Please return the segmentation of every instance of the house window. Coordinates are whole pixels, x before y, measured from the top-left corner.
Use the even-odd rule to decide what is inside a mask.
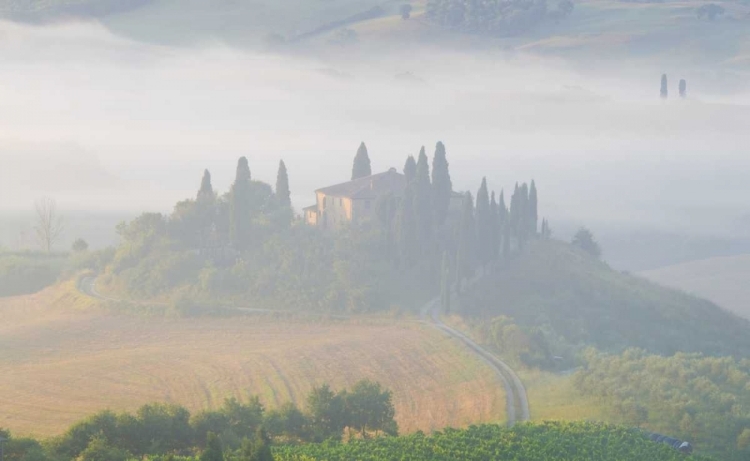
[[[343,200],[341,197],[339,200],[339,204],[340,206],[343,205]]]

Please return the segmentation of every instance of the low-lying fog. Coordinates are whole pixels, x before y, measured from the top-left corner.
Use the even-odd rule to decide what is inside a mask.
[[[32,210],[35,198],[45,195],[55,197],[61,210],[168,211],[175,201],[195,194],[204,168],[211,170],[215,187],[224,192],[233,180],[236,159],[246,154],[255,178],[274,183],[278,160],[283,157],[289,169],[295,207],[311,204],[313,189],[349,179],[352,158],[361,140],[367,142],[374,171],[403,166],[405,158],[426,144],[430,154],[439,139],[446,143],[455,188],[475,192],[483,175],[494,189],[512,188],[514,181],[535,179],[540,189],[540,214],[556,220],[617,226],[720,232],[749,210],[750,94],[721,94],[720,76],[674,68],[624,62],[608,71],[586,71],[555,61],[523,56],[448,53],[430,49],[365,55],[350,51],[323,58],[264,55],[213,45],[198,49],[173,49],[137,43],[114,36],[97,24],[72,24],[38,28],[0,22],[0,211]],[[670,74],[670,100],[665,103],[658,98],[660,73]],[[687,78],[689,100],[678,100],[678,79]]]

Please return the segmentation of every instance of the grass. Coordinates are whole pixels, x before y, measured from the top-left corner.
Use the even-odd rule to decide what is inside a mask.
[[[655,282],[681,290],[707,299],[745,318],[750,318],[750,273],[750,255],[740,255],[727,257],[713,258],[680,264],[643,272],[642,275]]]
[[[363,378],[372,378],[392,390],[401,432],[429,431],[447,426],[462,427],[473,423],[502,421],[505,415],[503,390],[492,372],[453,340],[417,322],[378,321],[358,322],[282,322],[255,317],[168,319],[120,315],[109,309],[101,309],[96,302],[75,292],[73,281],[33,295],[2,299],[0,303],[0,425],[19,435],[49,436],[60,433],[72,423],[105,408],[130,411],[147,402],[162,401],[179,403],[194,411],[219,406],[225,397],[259,395],[269,408],[289,400],[301,403],[312,386],[328,382],[335,388],[348,387]]]

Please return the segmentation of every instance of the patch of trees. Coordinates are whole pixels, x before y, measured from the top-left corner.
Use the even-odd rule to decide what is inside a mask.
[[[129,459],[177,459],[176,456],[207,461],[235,460],[240,461],[272,461],[271,444],[292,444],[341,440],[346,433],[348,439],[360,438],[366,439],[382,435],[395,436],[398,431],[392,399],[392,393],[375,382],[363,379],[350,389],[334,392],[326,384],[313,389],[308,396],[303,411],[290,402],[268,412],[256,396],[244,403],[232,398],[226,399],[221,408],[191,415],[187,409],[178,405],[152,404],[143,406],[134,414],[103,411],[72,426],[62,435],[42,443],[28,438],[11,438],[9,432],[0,429],[0,438],[9,439],[5,448],[5,460],[10,461],[51,461],[66,460],[89,461],[125,461]]]
[[[426,12],[426,17],[436,23],[449,29],[472,33],[500,36],[509,36],[521,34],[548,20],[558,21],[570,15],[574,9],[574,4],[569,0],[561,0],[551,8],[546,0],[430,0],[427,5]]]
[[[691,442],[704,452],[709,452],[724,460],[745,460],[750,459],[750,361],[746,359],[705,357],[701,355],[678,353],[670,357],[653,356],[640,349],[630,349],[619,355],[607,355],[591,351],[586,354],[584,368],[575,375],[575,389],[583,395],[598,397],[608,408],[609,412],[628,425],[641,426],[662,433],[668,433]]]

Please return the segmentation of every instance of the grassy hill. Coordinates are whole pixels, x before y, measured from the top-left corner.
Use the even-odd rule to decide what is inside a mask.
[[[645,277],[658,283],[708,299],[723,307],[745,318],[750,318],[750,255],[713,258],[674,265],[640,273]]]
[[[372,378],[393,391],[398,424],[403,432],[499,421],[504,418],[504,394],[492,371],[455,342],[422,324],[390,320],[326,321],[321,324],[290,320],[281,321],[256,317],[170,319],[123,315],[97,306],[91,299],[77,293],[71,283],[30,296],[0,299],[0,425],[18,435],[57,435],[74,422],[103,409],[133,410],[143,404],[157,401],[183,404],[192,411],[220,406],[225,397],[234,396],[243,399],[256,394],[270,409],[289,401],[300,404],[312,387],[327,382],[334,388],[345,388],[363,378]]]
[[[643,278],[612,270],[604,263],[562,242],[550,241],[536,241],[522,254],[508,263],[499,273],[487,278],[462,299],[465,314],[484,319],[505,315],[522,327],[542,329],[548,341],[576,345],[593,345],[603,350],[616,351],[629,347],[639,347],[653,353],[670,355],[676,352],[699,352],[710,355],[747,356],[750,352],[750,323],[709,302],[678,291],[660,286]]]
[[[659,3],[633,2],[606,0],[578,0],[571,16],[557,22],[549,20],[514,38],[487,38],[449,32],[426,21],[423,15],[426,0],[412,1],[414,8],[411,20],[403,21],[398,12],[402,0],[250,0],[239,2],[228,0],[140,0],[136,2],[116,0],[13,0],[0,6],[0,16],[28,20],[50,19],[63,15],[96,16],[114,32],[140,40],[181,44],[218,40],[242,46],[262,44],[269,35],[292,39],[299,36],[325,44],[343,27],[355,29],[359,43],[367,45],[387,45],[413,43],[481,48],[509,49],[561,56],[609,59],[619,56],[660,58],[681,62],[686,65],[709,64],[747,67],[750,63],[750,4],[736,0],[719,1],[699,0],[666,1]],[[710,3],[720,4],[726,13],[712,21],[697,18],[696,9]],[[351,19],[376,7],[383,11],[369,19]]]

